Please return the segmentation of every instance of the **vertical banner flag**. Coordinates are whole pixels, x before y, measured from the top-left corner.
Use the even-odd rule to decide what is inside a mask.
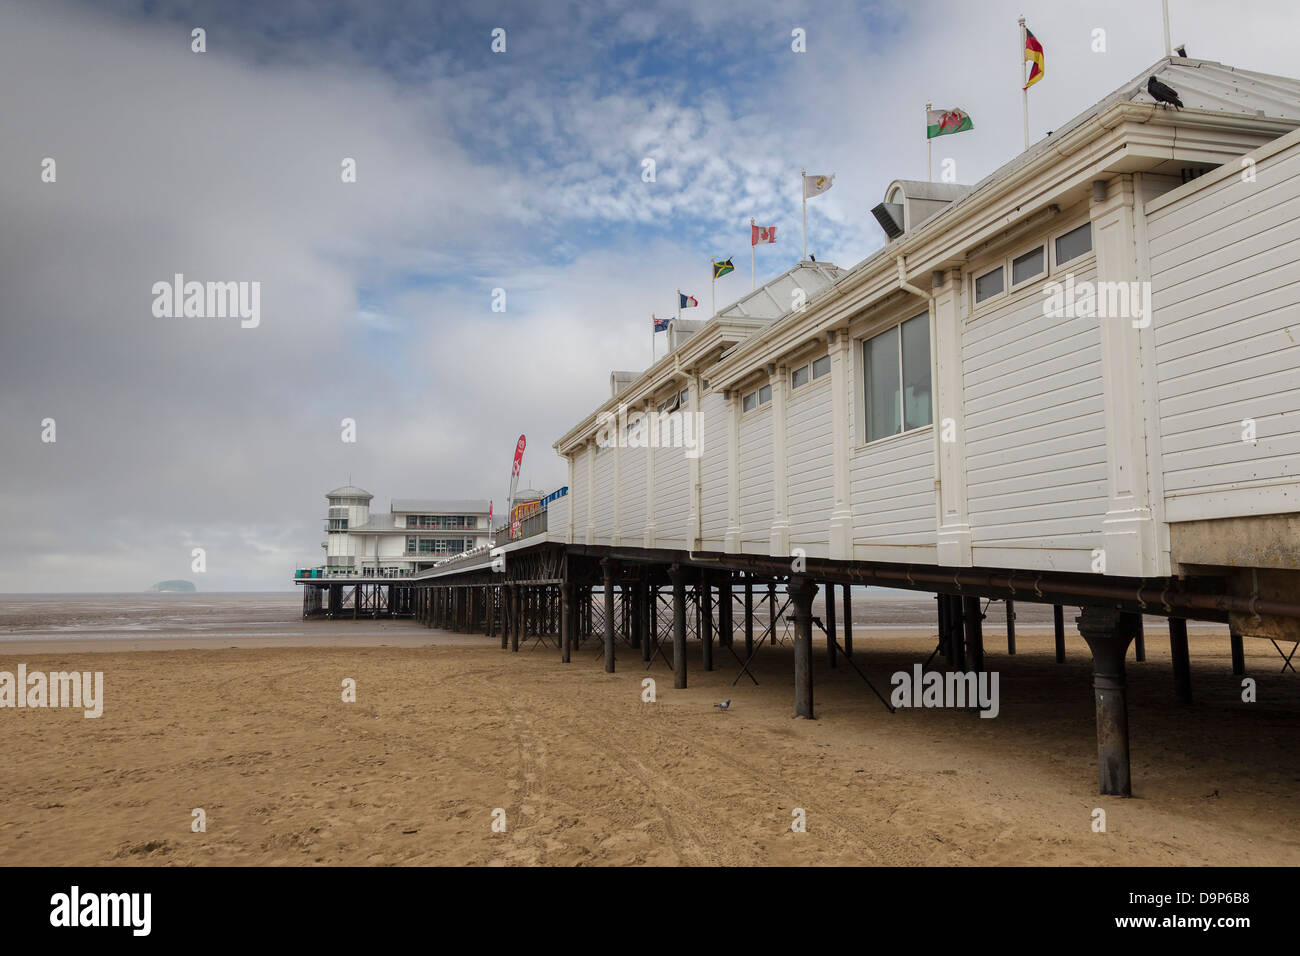
[[[1022,88],[1026,90],[1037,82],[1042,79],[1045,71],[1045,61],[1043,47],[1026,26],[1025,31],[1024,60],[1033,64],[1030,69],[1028,80]]]
[[[513,511],[514,499],[526,443],[526,436],[522,434],[518,440],[514,456],[508,501],[508,516],[513,521]]]

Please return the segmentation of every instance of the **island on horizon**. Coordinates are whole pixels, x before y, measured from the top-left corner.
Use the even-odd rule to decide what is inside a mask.
[[[197,589],[194,583],[186,580],[168,580],[157,583],[148,590],[159,592],[196,592]]]

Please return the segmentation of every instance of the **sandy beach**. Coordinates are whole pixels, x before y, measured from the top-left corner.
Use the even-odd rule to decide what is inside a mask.
[[[86,653],[70,636],[27,635],[11,626],[0,644],[0,670],[94,670],[104,672],[104,716],[54,709],[4,709],[6,771],[0,784],[0,862],[7,864],[468,864],[964,865],[969,864],[1300,864],[1300,770],[1293,730],[1300,694],[1269,644],[1246,642],[1248,673],[1258,680],[1258,703],[1243,704],[1219,628],[1194,629],[1191,644],[1195,705],[1190,712],[1175,705],[1166,638],[1148,628],[1148,662],[1129,665],[1134,799],[1097,797],[1091,667],[1081,640],[1070,631],[1067,664],[1054,663],[1050,633],[1036,626],[1019,632],[1019,654],[1008,658],[1001,635],[990,627],[988,665],[1001,676],[1001,716],[992,720],[954,710],[885,710],[850,668],[828,669],[823,646],[815,648],[817,720],[792,719],[791,645],[766,646],[756,657],[754,687],[725,649],[707,674],[693,644],[689,689],[677,691],[662,659],[646,670],[638,651],[619,645],[619,672],[605,675],[590,643],[566,666],[552,647],[507,653],[483,636],[445,634],[407,622],[292,622],[281,643],[316,638],[316,646],[212,646],[179,650],[119,650],[127,635]],[[932,632],[859,626],[857,659],[886,694],[891,674],[929,656]],[[357,702],[341,701],[343,679],[356,680]],[[642,702],[642,681],[656,680],[657,702]],[[1107,833],[1092,832],[1093,810],[1107,813]],[[806,814],[807,833],[790,829],[796,807]],[[190,830],[195,808],[206,814],[206,833]],[[505,833],[491,829],[497,809],[504,811]]]

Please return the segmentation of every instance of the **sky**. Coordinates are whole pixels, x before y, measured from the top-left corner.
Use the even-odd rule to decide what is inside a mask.
[[[295,567],[321,564],[326,490],[351,482],[375,494],[374,511],[401,497],[505,499],[516,438],[528,435],[521,483],[548,491],[568,481],[551,443],[608,397],[610,369],[642,369],[651,362],[651,313],[672,314],[678,287],[710,306],[709,257],[735,258],[736,272],[716,284],[719,310],[749,291],[749,217],[778,228],[778,242],[756,252],[759,283],[800,259],[800,170],[836,174],[832,190],[808,203],[808,248],[819,260],[850,268],[884,243],[871,212],[894,178],[925,179],[924,103],[967,110],[975,129],[935,141],[934,165],[951,158],[958,182],[976,183],[1022,148],[1018,14],[1046,48],[1047,76],[1029,91],[1034,141],[1138,75],[1164,53],[1159,0],[798,2],[794,0],[459,3],[0,0],[0,515],[8,544],[0,552],[0,592],[140,591],[163,579],[192,579],[202,591],[286,589]],[[1294,77],[1300,9],[1290,0],[1233,4],[1171,0],[1171,36],[1194,56]],[[188,281],[259,282],[259,322],[155,313],[155,285],[179,273]],[[191,572],[194,547],[206,550],[207,571]],[[343,419],[355,420],[355,442],[343,442]],[[355,160],[356,182],[343,182],[344,160]],[[193,51],[193,29],[204,29],[205,51]],[[505,51],[493,52],[493,31],[504,30]]]

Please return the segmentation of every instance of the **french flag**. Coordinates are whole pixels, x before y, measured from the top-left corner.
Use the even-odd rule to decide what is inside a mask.
[[[698,307],[699,303],[696,298],[679,292],[679,308],[691,308]]]

